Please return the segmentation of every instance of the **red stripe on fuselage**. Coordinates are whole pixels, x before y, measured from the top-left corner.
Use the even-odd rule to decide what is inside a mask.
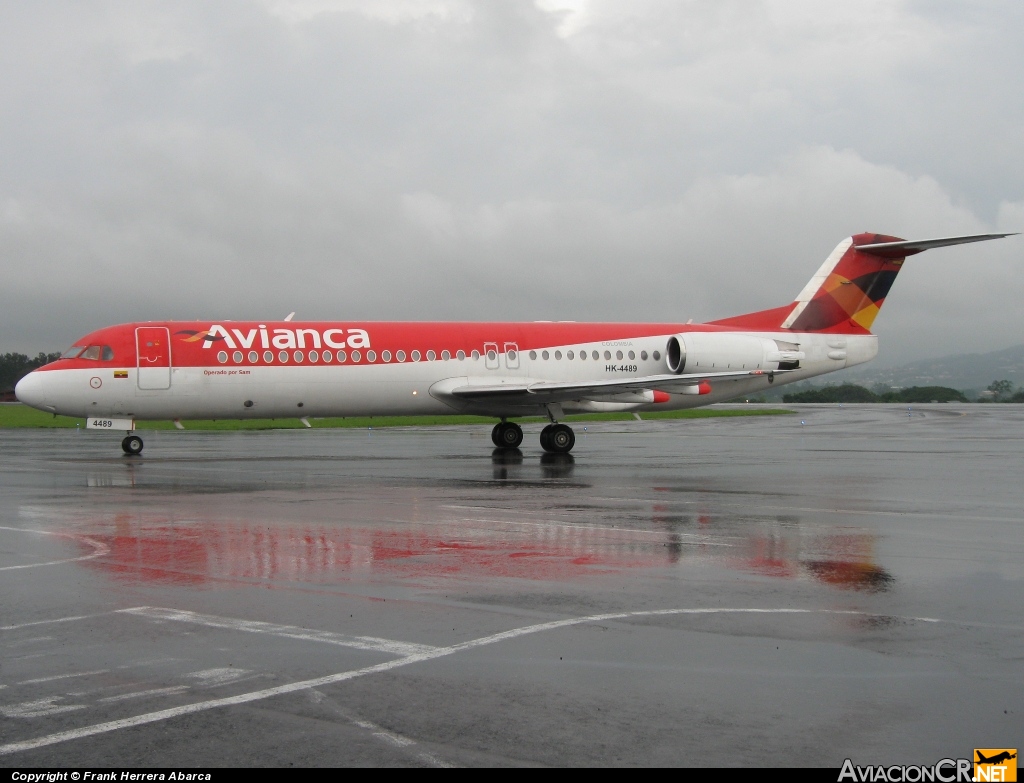
[[[277,355],[280,350],[337,350],[336,346],[326,344],[325,335],[330,330],[332,342],[338,343],[354,330],[362,330],[369,336],[369,345],[343,346],[350,352],[353,347],[362,352],[364,363],[366,350],[374,350],[379,358],[384,350],[392,353],[419,351],[424,358],[431,349],[439,358],[445,349],[454,356],[460,350],[470,355],[474,350],[484,353],[486,344],[496,344],[499,354],[504,352],[506,343],[514,343],[520,351],[541,350],[570,345],[606,343],[602,348],[629,349],[628,341],[683,332],[737,330],[707,325],[604,323],[534,323],[382,322],[147,322],[117,325],[101,329],[75,341],[75,345],[104,345],[113,348],[114,359],[107,361],[61,359],[41,369],[50,370],[103,367],[133,367],[137,364],[135,334],[136,327],[167,327],[171,335],[172,364],[177,367],[218,367],[217,353],[221,350],[259,351],[260,355],[269,350],[275,354],[272,364],[278,364]],[[297,330],[313,330],[319,338],[305,333],[301,349],[296,336],[295,347],[283,348],[274,344],[274,337],[284,337],[286,333],[297,334]],[[228,332],[233,346],[223,339],[212,341],[208,348],[204,338],[189,339],[206,332],[218,325]],[[263,332],[268,336],[268,345],[264,347]],[[251,337],[248,349],[241,345]]]

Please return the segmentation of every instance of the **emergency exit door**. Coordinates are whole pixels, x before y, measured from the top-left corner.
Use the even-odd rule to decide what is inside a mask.
[[[498,344],[493,342],[486,342],[484,345],[484,352],[485,368],[489,370],[495,370],[499,368],[499,361]]]
[[[137,358],[137,385],[139,389],[148,390],[169,389],[171,384],[171,355],[169,330],[165,327],[136,327]]]

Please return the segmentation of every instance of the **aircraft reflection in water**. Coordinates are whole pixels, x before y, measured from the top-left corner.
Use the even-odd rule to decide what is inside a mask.
[[[198,521],[127,512],[74,527],[110,547],[110,555],[84,564],[121,580],[169,585],[196,586],[220,582],[285,587],[292,583],[324,585],[381,580],[436,581],[505,578],[562,581],[635,569],[701,564],[786,580],[813,580],[839,589],[885,591],[894,578],[875,562],[876,534],[861,531],[807,532],[794,517],[746,517],[740,521],[704,514],[672,514],[657,504],[640,520],[633,514],[621,519],[628,527],[535,519],[513,520],[495,518],[492,508],[433,509],[444,521],[381,522],[376,525],[326,522],[296,525],[265,520],[210,517]]]

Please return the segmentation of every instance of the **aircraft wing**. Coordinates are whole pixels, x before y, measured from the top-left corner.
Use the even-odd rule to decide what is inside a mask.
[[[648,390],[656,390],[671,393],[696,394],[699,383],[715,381],[723,382],[745,380],[772,374],[761,370],[680,375],[665,374],[617,379],[570,382],[539,381],[485,385],[468,383],[446,390],[449,395],[468,401],[481,401],[502,399],[541,404],[608,396]],[[782,370],[773,373],[784,373],[790,371]]]

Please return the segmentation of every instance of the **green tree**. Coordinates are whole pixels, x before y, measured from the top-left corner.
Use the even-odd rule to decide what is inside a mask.
[[[962,392],[951,388],[935,386],[925,387],[911,387],[895,391],[890,389],[881,394],[877,394],[861,386],[854,384],[845,384],[838,386],[829,385],[821,388],[786,394],[782,401],[789,403],[870,403],[878,402],[893,403],[964,402],[969,402]]]
[[[8,391],[13,390],[18,381],[34,369],[56,360],[60,357],[60,353],[40,353],[34,358],[18,353],[0,354],[0,391]]]
[[[921,387],[914,386],[881,396],[881,401],[890,402],[922,403],[935,402],[969,402],[962,392],[948,387],[935,386]]]
[[[997,400],[1012,393],[1013,389],[1013,385],[1011,381],[1005,379],[994,381],[987,388],[987,390],[993,392]]]
[[[783,401],[789,403],[840,403],[877,402],[877,397],[870,390],[855,384],[845,384],[838,386],[829,385],[819,389],[814,389],[784,395]]]

